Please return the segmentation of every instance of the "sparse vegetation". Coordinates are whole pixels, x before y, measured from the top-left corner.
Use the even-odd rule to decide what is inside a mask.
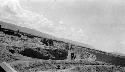
[[[42,37],[39,37],[29,34],[18,31],[16,31],[5,29],[5,31],[3,27],[2,31],[0,31],[0,63],[3,62],[11,63],[9,64],[16,70],[20,72],[32,72],[43,71],[52,70],[56,71],[59,70],[72,69],[69,71],[74,72],[111,72],[116,72],[114,71],[124,72],[125,70],[125,68],[121,67],[118,68],[118,67],[109,63],[107,63],[103,61],[97,61],[99,57],[98,55],[95,55],[93,51],[85,47],[74,45],[76,44],[66,43],[64,42]],[[71,56],[70,52],[74,53],[78,59],[74,58],[74,60],[71,60],[69,56]],[[23,59],[19,58],[18,57],[18,56],[22,56],[22,58],[27,58],[27,61],[20,61]],[[31,58],[32,59],[28,59],[29,58]],[[97,54],[97,51],[96,52]]]

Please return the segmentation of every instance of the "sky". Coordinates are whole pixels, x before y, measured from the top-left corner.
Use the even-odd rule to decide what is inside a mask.
[[[32,27],[32,28],[40,31],[43,32],[43,31],[49,33],[58,37],[69,39],[83,43],[88,44],[99,50],[101,50],[109,52],[114,52],[121,53],[125,54],[125,19],[124,21],[125,15],[125,1],[123,0],[22,0],[18,1],[18,5],[16,2],[11,3],[14,4],[12,7],[10,3],[10,9],[13,7],[19,7],[19,8],[15,10],[13,9],[11,10],[17,14],[13,16],[9,14],[12,22],[14,19],[18,19],[17,22],[20,22],[20,24],[20,25],[28,27]],[[7,15],[8,17],[8,13],[7,11]],[[0,8],[3,9],[5,8]],[[23,24],[21,24],[22,23],[23,21]],[[18,0],[14,0],[16,1]],[[26,22],[25,20],[26,18]]]

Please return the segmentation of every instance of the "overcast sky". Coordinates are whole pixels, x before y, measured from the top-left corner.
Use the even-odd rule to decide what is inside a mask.
[[[81,42],[87,44],[89,44],[98,49],[109,52],[114,52],[123,53],[125,54],[125,13],[125,1],[123,0],[20,0],[21,6],[25,9],[41,15],[43,15],[48,19],[53,22],[53,28],[49,27],[51,28],[46,27],[40,28],[39,26],[41,25],[38,25],[37,24],[36,29],[39,29],[41,31],[45,30],[61,37],[70,39]],[[51,30],[54,28],[55,29],[56,27],[57,25],[57,30]],[[63,28],[61,29],[58,28]],[[38,28],[37,27],[38,26]]]
[[[121,52],[124,53],[125,51],[125,19],[125,1],[123,0],[48,0],[46,1],[42,0],[28,0],[31,2],[25,4],[29,7],[27,9],[31,10],[38,13],[43,14],[49,19],[53,21],[58,24],[59,23],[64,24],[65,26],[77,28],[75,29],[77,30],[81,29],[83,31],[79,33],[75,33],[78,31],[74,31],[74,36],[69,36],[69,38],[76,37],[75,39],[81,41],[79,42],[87,43],[99,49],[107,51]]]

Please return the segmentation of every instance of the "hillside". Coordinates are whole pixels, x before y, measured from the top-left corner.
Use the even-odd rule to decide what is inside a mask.
[[[79,70],[84,70],[84,68],[89,69],[90,67],[90,72],[94,72],[92,71],[99,68],[103,71],[107,70],[106,72],[108,72],[108,70],[117,71],[118,70],[121,72],[124,70],[125,64],[125,58],[122,56],[109,53],[97,50],[86,44],[84,44],[69,40],[61,38],[57,38],[48,34],[39,32],[35,30],[23,27],[21,27],[8,23],[0,21],[1,28],[0,29],[0,41],[1,45],[0,50],[0,62],[6,62],[10,64],[15,70],[23,72],[23,71],[28,72],[29,72],[29,69],[32,72],[37,72],[32,70],[39,70],[37,71],[44,70],[42,71],[55,70],[64,70],[71,69],[71,72],[77,70],[76,68],[81,69]],[[47,67],[42,67],[42,66],[46,66]],[[102,66],[104,68],[101,68]],[[120,65],[120,70],[119,68]],[[98,70],[97,72],[99,72]],[[112,68],[114,69],[111,69]]]

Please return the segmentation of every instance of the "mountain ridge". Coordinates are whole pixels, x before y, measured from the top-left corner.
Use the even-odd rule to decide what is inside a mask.
[[[35,35],[42,36],[46,37],[47,38],[57,39],[58,40],[67,42],[71,43],[70,42],[74,44],[82,45],[88,47],[90,47],[94,49],[95,48],[87,44],[85,44],[75,41],[67,39],[56,37],[50,34],[48,34],[44,32],[37,31],[37,30],[25,27],[18,26],[14,24],[5,22],[4,21],[0,21],[1,28],[2,27],[10,29],[17,31],[18,30],[22,32],[24,32]],[[44,35],[45,35],[46,36],[44,36]]]
[[[91,48],[89,49],[102,53],[108,53],[113,55],[125,57],[125,55],[120,53],[111,52],[107,52],[95,49],[95,48],[90,45],[82,43],[68,39],[56,37],[50,34],[44,33],[46,32],[41,32],[34,29],[32,29],[25,27],[18,26],[14,24],[8,22],[0,21],[0,23],[1,27],[8,28],[6,29],[11,29],[17,31],[18,30],[25,33],[32,34],[39,37],[43,37],[56,40],[63,41],[67,43],[76,44],[74,45],[82,46],[87,48]]]
[[[79,45],[79,42],[74,41],[62,38],[59,38],[46,33],[41,32],[31,29],[24,27],[17,26],[10,23],[8,23],[0,21],[0,24],[3,29],[6,28],[4,29],[12,30],[16,32],[18,31],[27,35],[30,34],[36,36],[34,37],[42,38],[40,37],[45,38],[46,38],[50,40],[51,38],[54,42],[54,40],[60,42],[66,43],[72,45],[70,46],[75,46],[75,48],[80,48],[78,47],[83,48],[88,52],[91,53],[97,56],[97,60],[96,58],[97,61],[101,61],[114,64],[117,65],[125,66],[124,60],[125,62],[125,56],[121,56],[116,54],[110,53],[95,49],[92,47],[86,44],[80,43]]]

